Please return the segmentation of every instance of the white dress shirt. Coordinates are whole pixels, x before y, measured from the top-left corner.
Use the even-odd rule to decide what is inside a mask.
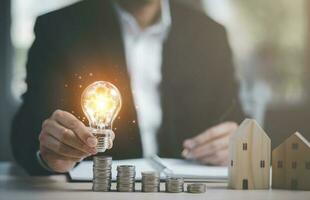
[[[137,113],[142,142],[143,156],[146,157],[157,154],[158,148],[156,135],[161,125],[162,119],[162,114],[159,88],[162,78],[161,70],[162,64],[162,60],[163,44],[169,32],[171,21],[170,9],[168,0],[161,0],[161,14],[159,20],[154,24],[148,27],[142,31],[134,17],[129,13],[116,4],[114,5],[120,22],[125,49],[126,61],[131,82],[132,91]]]

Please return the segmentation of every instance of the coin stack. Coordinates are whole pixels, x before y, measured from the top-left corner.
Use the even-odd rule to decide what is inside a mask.
[[[166,180],[166,192],[175,193],[179,193],[184,191],[184,179],[181,177],[167,177]]]
[[[120,192],[134,192],[135,190],[135,166],[131,165],[119,165],[121,166],[117,166],[117,191]]]
[[[93,157],[93,188],[92,186],[93,191],[103,191],[105,192],[110,191],[111,185],[111,180],[112,172],[111,174],[112,161],[112,157],[98,155]]]
[[[188,184],[187,187],[187,192],[192,193],[205,193],[207,188],[206,189],[206,185],[201,183],[196,183],[192,184]]]
[[[160,190],[160,174],[158,172],[154,172],[150,171],[151,172],[143,172],[141,173],[142,177],[142,192],[159,192]]]

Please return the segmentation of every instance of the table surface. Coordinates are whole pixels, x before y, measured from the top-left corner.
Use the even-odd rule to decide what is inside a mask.
[[[27,176],[22,170],[12,163],[4,162],[0,162],[0,200],[18,200],[22,199],[41,200],[58,200],[56,199],[64,200],[68,199],[83,200],[106,200],[104,199],[113,200],[129,199],[142,200],[180,200],[193,200],[197,199],[206,200],[216,200],[220,199],[239,200],[271,200],[275,199],[284,200],[310,200],[310,191],[271,190],[229,190],[226,183],[207,183],[207,192],[202,194],[190,194],[185,192],[183,193],[174,194],[162,192],[156,193],[149,193],[135,192],[131,193],[109,192],[95,192],[91,191],[91,183],[72,183],[68,182],[65,176],[33,177]],[[141,187],[140,183],[136,184],[137,190]],[[111,189],[115,188],[115,184],[113,184]],[[164,184],[162,183],[162,191],[164,188]]]

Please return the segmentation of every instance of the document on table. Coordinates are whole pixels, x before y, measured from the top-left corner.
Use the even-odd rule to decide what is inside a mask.
[[[161,179],[163,179],[167,176],[179,176],[183,177],[187,181],[200,181],[219,182],[223,182],[227,181],[228,171],[227,167],[208,166],[202,165],[189,161],[179,159],[161,158],[156,156],[149,158],[138,159],[120,160],[113,160],[112,169],[112,180],[115,181],[117,173],[115,168],[119,165],[135,165],[136,169],[136,180],[139,181],[141,180],[141,172],[146,171],[157,171],[161,173]],[[92,167],[94,162],[90,161],[84,161],[72,170],[71,170],[69,174],[70,180],[75,182],[84,181],[92,181],[93,175]]]

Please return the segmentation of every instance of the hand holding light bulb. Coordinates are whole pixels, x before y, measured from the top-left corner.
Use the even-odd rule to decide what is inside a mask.
[[[73,168],[76,163],[91,155],[98,153],[97,148],[98,141],[95,135],[96,131],[102,133],[101,128],[105,128],[107,134],[105,134],[104,142],[104,150],[112,148],[113,144],[114,136],[112,129],[112,123],[119,110],[121,105],[121,100],[119,103],[117,109],[112,112],[105,112],[105,114],[115,114],[113,115],[108,115],[108,118],[104,117],[101,112],[92,112],[93,104],[86,98],[84,102],[82,96],[82,105],[90,106],[87,111],[88,112],[87,116],[90,121],[91,128],[86,127],[83,123],[70,113],[62,110],[56,110],[51,117],[46,120],[42,123],[42,129],[39,136],[40,148],[40,153],[41,157],[51,170],[62,173],[67,172]],[[98,103],[98,110],[105,111],[107,105],[112,108],[110,104],[105,105],[105,104],[100,101]],[[88,94],[85,91],[92,91],[86,88],[83,95]],[[98,121],[94,121],[91,123],[93,119],[101,119]],[[95,116],[90,115],[97,113]],[[101,100],[100,96],[97,100]]]

